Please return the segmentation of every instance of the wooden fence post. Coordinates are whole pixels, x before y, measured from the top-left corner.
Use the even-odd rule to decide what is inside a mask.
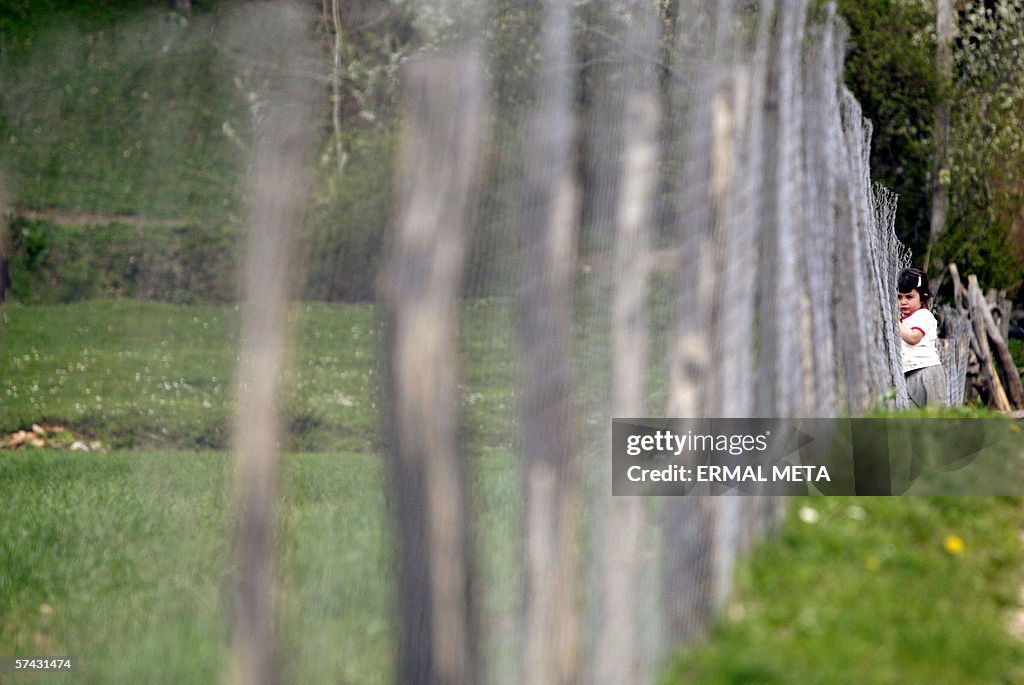
[[[398,534],[400,628],[398,682],[416,684],[470,685],[478,681],[477,630],[467,513],[465,462],[458,445],[458,340],[460,299],[466,236],[480,175],[486,116],[482,70],[474,53],[417,57],[405,71],[404,122],[401,140],[391,249],[378,284],[387,312],[387,365],[391,442],[391,484],[395,491]]]
[[[289,304],[293,240],[307,205],[311,149],[315,128],[316,91],[308,81],[293,76],[272,87],[264,117],[259,123],[250,182],[249,225],[242,277],[245,303],[241,314],[241,336],[234,435],[235,468],[233,481],[234,545],[233,579],[235,600],[228,671],[230,685],[270,685],[279,681],[280,657],[276,633],[277,615],[275,603],[276,548],[275,529],[279,447],[281,432],[281,384],[287,361]],[[305,18],[300,7],[284,3],[275,7],[267,5],[250,16],[255,30],[266,33],[267,42],[280,47],[281,53],[266,58],[274,64],[279,60],[284,74],[310,44],[304,32]]]
[[[615,278],[612,307],[613,371],[612,416],[626,418],[644,415],[648,340],[646,311],[651,265],[649,224],[654,213],[654,201],[658,178],[660,108],[656,91],[655,74],[642,64],[638,69],[636,85],[628,89],[624,115],[625,126],[614,256]],[[645,497],[608,497],[602,579],[605,604],[595,657],[596,682],[602,685],[644,681],[639,657],[638,602],[642,541],[646,511]],[[655,52],[657,44],[657,17],[651,4],[641,1],[634,3],[630,34],[631,46],[642,54]]]
[[[968,316],[969,299],[960,278],[957,265],[952,262],[948,264],[948,269],[951,275],[954,288],[954,305],[958,313],[964,317]]]
[[[977,345],[981,379],[983,383],[989,390],[992,401],[996,408],[1002,411],[1011,411],[1011,406],[995,368],[988,340],[988,333],[985,321],[984,313],[988,306],[978,284],[976,277],[972,274],[968,276],[968,293],[970,306],[971,320]]]
[[[993,317],[988,303],[983,300],[979,304],[985,331],[995,355],[993,362],[997,359],[1004,372],[1009,399],[1014,410],[1024,407],[1024,394],[1019,373],[998,326]],[[970,275],[969,280],[973,289],[977,284],[975,275]]]
[[[542,68],[539,102],[529,121],[524,153],[526,166],[523,194],[523,262],[519,303],[519,338],[521,342],[520,405],[520,437],[523,465],[524,587],[523,608],[523,642],[520,681],[532,685],[565,685],[578,681],[580,613],[578,546],[580,485],[575,450],[577,436],[573,428],[571,368],[572,290],[579,217],[579,189],[572,158],[577,126],[572,109],[573,78],[571,52],[572,1],[553,0],[545,5],[541,38]]]

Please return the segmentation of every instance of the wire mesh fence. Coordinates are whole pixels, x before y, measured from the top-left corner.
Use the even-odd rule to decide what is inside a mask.
[[[211,52],[218,98],[231,102],[215,152],[253,178],[243,190],[206,179],[190,145],[178,144],[154,185],[170,184],[165,167],[175,166],[194,188],[183,199],[154,192],[135,198],[136,211],[174,217],[173,227],[201,224],[181,259],[207,252],[229,255],[210,267],[220,275],[236,263],[247,303],[240,313],[241,340],[225,337],[235,362],[236,556],[228,575],[234,585],[233,676],[240,682],[271,682],[286,665],[278,662],[274,530],[278,457],[301,426],[316,440],[383,458],[393,560],[397,682],[596,683],[654,682],[672,649],[700,639],[729,599],[736,560],[779,524],[782,503],[770,497],[612,498],[609,450],[613,417],[828,417],[909,403],[900,367],[894,300],[896,275],[909,258],[893,231],[897,197],[869,181],[870,125],[841,79],[847,32],[832,6],[797,0],[427,1],[403,3],[393,34],[416,33],[419,53],[395,52],[373,69],[357,61],[355,47],[382,49],[369,34],[342,32],[339,2],[298,3],[266,25],[225,16],[237,29],[214,46],[166,43],[175,58]],[[343,302],[355,312],[350,331],[316,330],[316,353],[299,348],[296,319],[285,312],[289,293],[315,318],[317,301]],[[189,280],[189,268],[171,265],[174,285],[153,296],[166,301],[233,301],[232,278]],[[510,507],[485,517],[485,482],[494,471],[515,474]],[[952,398],[962,397],[967,347],[954,342],[945,354]],[[340,364],[345,344],[373,360],[361,375]],[[134,265],[132,234],[113,232],[119,255]],[[144,265],[124,272],[115,295],[138,296],[133,280]],[[352,2],[367,27],[389,19]],[[346,114],[340,93],[359,77],[361,83]],[[32,169],[32,150],[18,147],[20,165]],[[316,30],[333,58],[316,53]],[[218,432],[203,447],[228,447]],[[149,294],[160,279],[138,276]],[[22,111],[4,101],[12,121]],[[340,131],[345,115],[357,131]],[[942,315],[956,332],[967,326]]]
[[[481,631],[478,635],[487,678],[495,682],[646,682],[656,677],[657,665],[675,645],[698,640],[728,598],[735,559],[777,523],[780,503],[769,498],[675,498],[657,507],[645,500],[609,497],[608,431],[611,417],[648,414],[685,417],[832,416],[882,405],[906,406],[892,295],[896,275],[909,258],[893,231],[896,197],[870,182],[868,159],[871,128],[840,77],[846,32],[831,7],[810,16],[808,2],[731,3],[593,2],[579,8],[557,0],[518,17],[537,30],[515,53],[461,53],[467,64],[482,59],[494,106],[489,168],[471,238],[462,308],[492,306],[511,316],[511,329],[495,329],[493,336],[515,336],[508,363],[517,369],[509,395],[515,407],[509,440],[519,457],[521,510],[516,535],[522,554],[516,577],[521,589],[511,623],[490,612],[500,582],[483,571],[478,584]],[[420,669],[404,673],[412,681],[458,679],[432,656],[435,644],[426,638],[405,648],[424,651]],[[423,152],[434,161],[415,164],[445,168],[450,152],[440,148]],[[392,383],[389,396],[398,407],[414,388]],[[440,222],[425,233],[442,242],[445,228]],[[459,468],[473,470],[473,445]],[[429,415],[439,408],[424,402],[415,410]],[[428,106],[410,102],[406,118]],[[453,118],[466,104],[452,99]],[[399,447],[396,462],[411,457]]]

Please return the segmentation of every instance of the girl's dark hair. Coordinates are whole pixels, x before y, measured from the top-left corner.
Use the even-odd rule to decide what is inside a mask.
[[[917,289],[921,298],[922,304],[930,300],[931,296],[928,279],[924,272],[915,268],[908,268],[901,271],[898,278],[897,289],[899,293],[908,293],[912,290]]]

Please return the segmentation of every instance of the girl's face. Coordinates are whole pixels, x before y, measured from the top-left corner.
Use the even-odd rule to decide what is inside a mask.
[[[908,316],[913,313],[922,308],[922,304],[919,291],[916,288],[907,293],[898,292],[898,304],[899,310],[902,316]]]

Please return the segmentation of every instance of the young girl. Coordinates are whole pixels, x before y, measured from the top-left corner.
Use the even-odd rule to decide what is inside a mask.
[[[904,269],[899,275],[897,287],[898,293],[898,305],[900,313],[899,330],[901,341],[901,361],[909,395],[915,406],[947,406],[948,400],[946,376],[936,349],[937,331],[937,321],[927,307],[931,296],[926,275],[918,269]]]

